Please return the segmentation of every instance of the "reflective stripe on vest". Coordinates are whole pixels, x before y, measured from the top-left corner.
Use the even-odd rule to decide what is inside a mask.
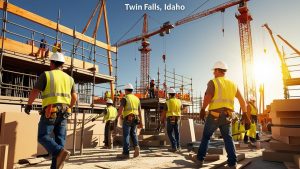
[[[117,115],[117,109],[115,108],[116,107],[110,106],[105,110],[107,110],[107,114],[104,116],[104,120],[106,121],[111,120],[115,120]]]
[[[181,116],[181,103],[179,99],[175,98],[172,98],[166,101],[168,112],[167,110],[166,117],[173,116]]]
[[[140,103],[140,102],[139,98],[132,94],[129,94],[125,96],[126,102],[126,104],[124,108],[124,109],[122,114],[124,118],[125,117],[130,114],[134,114],[137,115],[139,114],[138,111]]]
[[[45,73],[46,77],[46,81],[47,81],[45,89],[42,93],[42,107],[44,107],[50,104],[54,104],[59,103],[68,104],[69,106],[71,99],[71,90],[73,86],[74,82],[73,78],[68,75],[62,71],[60,70],[53,70],[51,71],[46,71]]]
[[[215,90],[214,95],[208,109],[211,110],[213,110],[221,108],[227,108],[231,110],[234,110],[234,100],[237,90],[237,86],[233,82],[228,79],[224,77],[219,77],[212,80],[214,84]]]
[[[256,107],[253,105],[251,104],[253,103],[249,103],[249,104],[251,108],[251,115],[257,115],[258,111]]]

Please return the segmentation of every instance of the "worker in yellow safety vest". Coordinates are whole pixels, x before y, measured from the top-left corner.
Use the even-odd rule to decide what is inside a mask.
[[[243,139],[245,134],[245,127],[243,123],[238,119],[241,119],[237,116],[240,114],[237,114],[235,118],[232,121],[232,136],[234,141],[239,141]]]
[[[236,84],[224,76],[229,67],[223,62],[219,61],[214,64],[213,68],[214,78],[208,83],[206,92],[205,93],[204,99],[200,113],[200,119],[206,122],[205,123],[202,139],[200,146],[198,150],[197,157],[192,158],[193,161],[197,163],[198,167],[202,167],[207,152],[209,141],[212,135],[217,128],[219,128],[223,137],[228,159],[227,161],[229,168],[236,168],[237,158],[231,132],[231,122],[234,109],[234,98],[236,97],[240,104],[243,113],[241,119],[247,123],[251,123],[246,114],[246,104]],[[207,105],[209,110],[205,121],[206,111]]]
[[[123,118],[123,150],[122,154],[117,155],[117,158],[126,159],[130,158],[129,157],[129,153],[130,143],[129,139],[131,138],[134,148],[134,156],[132,157],[138,157],[140,153],[140,149],[137,136],[137,127],[142,128],[143,128],[143,125],[141,113],[141,106],[139,98],[132,94],[133,90],[133,85],[129,83],[125,87],[125,97],[122,98],[118,112],[118,114],[117,118],[121,117],[122,120]]]
[[[164,127],[165,121],[166,119],[167,121],[167,132],[172,148],[168,150],[170,151],[173,152],[179,152],[181,151],[180,140],[180,136],[179,127],[181,115],[182,105],[180,100],[175,97],[176,93],[175,89],[171,88],[168,90],[169,98],[166,102],[163,113],[161,116],[161,123]]]
[[[106,104],[107,106],[106,110],[105,114],[106,113],[103,119],[103,123],[105,123],[105,130],[104,147],[107,148],[111,148],[112,143],[111,141],[112,131],[114,130],[115,122],[117,115],[117,110],[113,105],[113,101],[111,99],[107,99]]]
[[[63,65],[65,61],[63,53],[55,52],[50,58],[50,71],[46,71],[42,73],[39,77],[37,82],[34,87],[29,96],[28,103],[25,108],[25,112],[29,115],[32,108],[32,104],[42,90],[41,97],[42,95],[42,108],[41,117],[38,126],[38,140],[40,144],[44,146],[47,151],[52,155],[52,160],[51,169],[59,169],[63,168],[64,161],[68,159],[70,152],[64,149],[66,134],[67,118],[70,116],[72,107],[73,107],[77,99],[77,95],[75,91],[74,82],[73,78],[67,74],[62,71]],[[53,132],[54,138],[51,137]]]
[[[255,143],[256,141],[257,136],[258,136],[256,131],[257,121],[258,120],[257,117],[258,111],[256,106],[255,105],[255,98],[252,96],[251,96],[248,102],[247,110],[248,114],[249,117],[250,115],[251,123],[250,128],[247,132],[244,137],[244,143],[248,143],[248,137],[250,137],[250,139],[251,143]]]

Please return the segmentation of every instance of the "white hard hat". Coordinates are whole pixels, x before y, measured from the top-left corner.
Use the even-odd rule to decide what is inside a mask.
[[[252,101],[256,101],[256,98],[254,96],[250,96],[249,100]]]
[[[214,65],[213,67],[213,71],[215,69],[220,69],[227,70],[228,68],[227,64],[221,61],[217,61]]]
[[[171,88],[169,88],[168,91],[169,94],[175,94],[176,93],[175,89]]]
[[[111,104],[113,104],[113,101],[111,99],[107,99],[106,102],[106,103]]]
[[[125,85],[124,89],[132,89],[133,90],[134,89],[132,84],[130,83],[129,83]]]
[[[64,55],[63,54],[59,52],[56,52],[52,54],[50,58],[50,60],[54,61],[63,62],[64,64],[65,60]]]
[[[152,77],[151,81],[155,81],[154,77],[153,79]]]

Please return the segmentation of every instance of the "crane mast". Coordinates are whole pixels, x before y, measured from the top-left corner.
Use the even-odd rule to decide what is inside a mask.
[[[252,43],[251,28],[250,21],[252,21],[252,17],[248,9],[246,0],[238,4],[239,5],[238,9],[239,13],[235,15],[238,21],[239,29],[240,40],[241,52],[242,67],[243,73],[244,92],[244,96],[247,101],[250,97],[254,97],[256,100],[256,87],[253,68],[253,50]]]

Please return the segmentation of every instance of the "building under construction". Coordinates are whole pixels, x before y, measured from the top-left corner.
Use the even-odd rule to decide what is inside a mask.
[[[227,8],[237,6],[237,12],[235,16],[239,30],[244,92],[245,100],[249,101],[251,97],[259,101],[258,122],[262,129],[257,127],[256,132],[260,134],[260,140],[253,144],[245,144],[239,137],[245,135],[245,131],[233,134],[232,137],[239,136],[235,143],[238,163],[236,168],[300,168],[300,114],[300,100],[294,94],[300,84],[297,67],[300,52],[284,38],[279,35],[277,36],[294,52],[293,56],[287,56],[284,50],[279,48],[272,31],[268,25],[264,25],[270,36],[280,60],[283,79],[284,94],[285,100],[275,100],[265,108],[264,97],[264,85],[260,86],[258,97],[254,75],[251,25],[252,17],[247,5],[249,0],[232,0],[203,11],[192,14],[174,23],[166,22],[157,29],[152,31],[148,31],[148,15],[144,13],[142,31],[140,35],[116,43],[112,46],[110,35],[106,6],[107,0],[100,0],[95,7],[83,30],[67,27],[61,24],[60,10],[55,21],[43,17],[6,1],[0,0],[2,29],[0,43],[1,48],[0,59],[0,169],[27,168],[49,168],[50,158],[48,153],[37,141],[38,124],[42,107],[42,100],[40,95],[33,104],[34,112],[29,116],[24,113],[24,108],[27,103],[30,92],[36,83],[40,74],[49,70],[50,61],[49,56],[58,51],[64,53],[66,61],[62,70],[74,78],[78,99],[71,115],[68,119],[65,149],[71,150],[72,155],[65,168],[198,168],[190,159],[195,156],[199,147],[204,129],[204,125],[200,118],[200,114],[203,98],[194,93],[193,78],[179,73],[165,62],[165,54],[163,55],[164,63],[164,68],[158,68],[157,75],[150,78],[150,38],[157,35],[164,36],[169,36],[171,30],[177,27],[219,12],[224,13]],[[144,128],[138,130],[142,157],[125,161],[120,161],[115,158],[116,153],[121,151],[123,139],[121,128],[116,128],[113,132],[111,143],[113,149],[98,149],[103,146],[105,124],[102,124],[103,113],[106,108],[106,101],[108,97],[114,99],[114,105],[118,108],[124,95],[119,92],[124,84],[118,84],[118,76],[123,76],[118,71],[118,48],[134,42],[142,42],[139,50],[141,54],[140,77],[136,80],[133,94],[141,100],[142,115]],[[177,91],[176,96],[181,102],[183,106],[180,128],[182,152],[172,153],[166,150],[171,145],[160,120],[168,97],[167,91],[170,87]],[[203,168],[224,168],[227,162],[225,149],[221,131],[217,129],[212,137]],[[97,35],[101,21],[103,19],[105,42],[99,41]],[[91,36],[85,34],[94,18],[96,23]],[[154,80],[154,96],[150,97],[150,79]],[[242,114],[237,112],[237,117]],[[94,122],[95,117],[100,117]]]

